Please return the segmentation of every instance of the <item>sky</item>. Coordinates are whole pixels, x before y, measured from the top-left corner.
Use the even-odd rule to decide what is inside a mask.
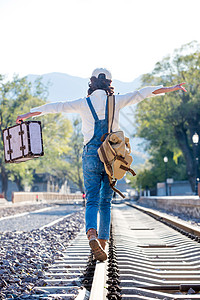
[[[18,74],[24,76],[31,74],[41,75],[46,73],[59,72],[89,79],[93,70],[98,67],[104,67],[110,69],[114,78],[123,81],[131,81],[142,74],[151,72],[156,63],[181,46],[194,40],[200,41],[200,0],[194,0],[161,0],[52,0],[0,0],[0,74],[4,74],[8,77]]]

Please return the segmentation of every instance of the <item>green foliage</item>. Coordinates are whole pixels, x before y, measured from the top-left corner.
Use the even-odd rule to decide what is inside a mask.
[[[48,174],[48,177],[52,179],[53,178],[55,182],[59,182],[59,185],[62,185],[65,181],[67,177],[67,174],[70,169],[70,164],[65,159],[65,157],[68,153],[70,149],[69,144],[70,137],[72,133],[72,127],[71,122],[60,114],[49,114],[42,117],[42,129],[43,136],[44,156],[40,158],[26,162],[27,166],[32,166],[35,173],[39,174],[44,173]],[[34,119],[41,119],[40,117]]]
[[[70,150],[68,155],[66,155],[66,160],[70,162],[70,168],[68,171],[68,178],[75,183],[75,185],[80,189],[78,190],[83,191],[83,182],[82,161],[82,157],[83,137],[81,131],[81,119],[78,118],[73,121],[73,134],[71,135],[70,142]]]
[[[138,190],[141,189],[145,189],[147,188],[152,189],[156,188],[157,181],[158,182],[162,182],[166,180],[166,174],[168,178],[172,178],[175,180],[186,180],[187,178],[186,167],[185,162],[183,156],[178,157],[176,163],[173,157],[173,152],[172,152],[168,150],[167,152],[157,151],[154,153],[152,153],[151,157],[147,163],[135,173],[138,175],[134,177],[130,176],[129,178],[131,181],[131,185]],[[163,159],[165,155],[168,157],[167,170],[167,175],[166,173],[166,169],[165,168],[166,166]]]
[[[161,61],[157,63],[152,73],[143,76],[143,85],[156,85],[161,84],[164,86],[171,86],[182,82],[186,82],[186,88],[188,92],[179,91],[160,96],[143,101],[139,104],[136,113],[136,124],[137,136],[144,138],[147,140],[146,149],[149,153],[151,157],[151,162],[152,166],[149,170],[145,169],[139,173],[137,181],[143,180],[149,186],[154,185],[158,182],[164,180],[162,176],[164,165],[158,160],[170,153],[173,164],[170,176],[177,180],[188,178],[194,191],[195,173],[195,161],[192,140],[192,136],[196,131],[200,136],[200,54],[199,45],[195,42],[183,46],[175,51],[172,56],[168,56]]]
[[[19,164],[10,164],[6,166],[6,169],[8,173],[8,179],[9,179],[17,184],[19,191],[23,191],[25,186],[27,185],[31,185],[33,181],[33,168],[32,166],[25,163],[21,163]]]
[[[69,152],[69,148],[68,143],[72,132],[72,128],[71,124],[69,120],[61,116],[61,114],[48,114],[42,118],[43,139],[45,156],[39,159],[39,164],[37,168],[37,172],[40,173],[45,172],[50,173],[55,177],[57,173],[58,165],[60,169],[60,167],[66,163],[62,160],[62,156]],[[36,118],[40,120],[41,118]]]

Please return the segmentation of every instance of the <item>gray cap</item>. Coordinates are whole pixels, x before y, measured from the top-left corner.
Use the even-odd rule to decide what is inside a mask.
[[[108,69],[104,68],[97,68],[93,71],[92,76],[93,76],[97,78],[98,78],[99,74],[105,74],[106,79],[111,80],[112,80],[112,76],[110,71]]]

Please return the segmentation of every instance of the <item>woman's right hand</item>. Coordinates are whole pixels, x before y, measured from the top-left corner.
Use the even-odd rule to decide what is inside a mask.
[[[24,119],[23,115],[19,115],[16,120],[16,124],[20,124],[22,120],[23,121],[25,118]]]
[[[18,116],[16,120],[16,123],[19,124],[21,123],[21,119],[23,122],[23,120],[31,117],[40,115],[42,113],[40,112],[32,112],[34,113],[29,112],[28,113],[21,115]]]

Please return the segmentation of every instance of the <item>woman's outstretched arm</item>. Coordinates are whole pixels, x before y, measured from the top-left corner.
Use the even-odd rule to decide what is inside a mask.
[[[176,85],[175,85],[171,87],[165,87],[158,89],[153,92],[153,94],[159,94],[171,92],[178,90],[184,90],[182,91],[187,92],[187,90],[182,85],[186,83],[181,83]]]
[[[59,113],[63,112],[68,113],[81,113],[84,107],[84,103],[83,99],[85,98],[79,98],[81,99],[71,101],[57,102],[54,103],[52,102],[47,103],[41,106],[32,108],[29,113],[23,114],[18,116],[16,122],[17,124],[20,123],[20,120],[23,120],[34,116],[43,115],[50,113]]]

